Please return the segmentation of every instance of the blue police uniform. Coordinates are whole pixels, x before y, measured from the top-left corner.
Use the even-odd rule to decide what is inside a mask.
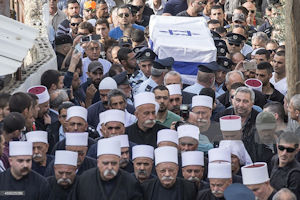
[[[133,94],[136,94],[139,87],[142,83],[148,79],[141,70],[137,70],[130,78],[129,80],[130,86],[131,84]]]
[[[159,85],[151,78],[151,75],[147,80],[140,84],[139,89],[138,87],[137,93],[144,92],[152,92],[155,87]]]

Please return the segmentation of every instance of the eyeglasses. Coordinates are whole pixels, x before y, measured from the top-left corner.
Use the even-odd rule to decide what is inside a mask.
[[[268,50],[270,54],[277,52],[276,51],[276,49],[272,49]]]
[[[125,17],[129,17],[129,13],[120,13],[118,16],[122,18],[125,16]]]
[[[227,43],[231,46],[233,46],[233,45],[237,47],[239,47],[241,45],[239,44]]]
[[[95,12],[97,10],[95,9],[85,9],[86,12]]]
[[[282,145],[278,145],[278,149],[281,151],[284,151],[285,150],[289,153],[293,153],[296,149],[295,148],[287,147],[286,147]]]
[[[200,6],[208,4],[207,3],[207,1],[199,1],[198,4]]]
[[[73,26],[77,26],[81,23],[72,23],[69,25]]]

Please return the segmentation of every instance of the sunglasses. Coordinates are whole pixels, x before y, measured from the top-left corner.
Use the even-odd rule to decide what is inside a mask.
[[[81,23],[72,23],[69,25],[73,26],[77,26]]]
[[[255,12],[255,10],[250,10],[250,12],[254,14]]]
[[[277,52],[276,51],[276,49],[272,50],[271,50],[272,49],[268,50],[270,54]]]
[[[129,17],[129,13],[120,13],[118,16],[122,18],[125,16],[125,17]]]
[[[297,149],[293,148],[287,147],[280,145],[278,145],[278,149],[281,151],[282,151],[286,150],[288,153],[292,153]]]
[[[85,9],[86,12],[95,12],[97,10],[95,9]]]
[[[207,3],[207,1],[199,1],[198,4],[200,6],[208,4]]]
[[[241,45],[239,44],[227,43],[231,46],[233,46],[233,45],[237,47],[239,47]]]

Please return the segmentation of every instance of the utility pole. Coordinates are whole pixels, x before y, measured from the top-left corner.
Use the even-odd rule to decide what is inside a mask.
[[[285,11],[285,17],[286,29],[285,27],[286,35],[286,73],[288,85],[288,97],[291,97],[296,94],[300,94],[300,14],[299,10],[300,6],[300,0],[286,0]]]

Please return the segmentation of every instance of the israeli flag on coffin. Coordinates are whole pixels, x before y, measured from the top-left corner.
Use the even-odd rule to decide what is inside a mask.
[[[204,17],[186,17],[164,16],[152,15],[150,21],[149,30],[150,36],[150,40],[149,42],[153,50],[158,56],[161,59],[168,57],[172,57],[176,60],[172,68],[182,75],[183,83],[188,84],[195,84],[197,72],[198,71],[197,66],[201,63],[208,63],[216,60],[217,51],[209,29],[208,29],[206,21]]]

